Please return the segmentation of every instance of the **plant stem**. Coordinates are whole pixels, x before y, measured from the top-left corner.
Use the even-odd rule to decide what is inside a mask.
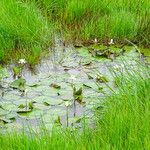
[[[74,98],[74,113],[73,115],[75,118],[76,114],[76,100]]]
[[[66,108],[66,125],[68,128],[69,124],[68,117],[69,119],[68,114],[68,105]]]

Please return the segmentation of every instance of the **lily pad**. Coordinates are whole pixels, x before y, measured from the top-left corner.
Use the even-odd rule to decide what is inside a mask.
[[[33,107],[36,109],[42,110],[46,110],[50,108],[51,107],[47,107],[50,105],[45,105],[45,103],[34,103]]]
[[[19,108],[17,111],[17,113],[28,113],[32,111],[32,109],[31,109],[24,107],[26,108]]]
[[[108,82],[107,76],[106,78],[105,76],[101,74],[97,74],[96,81],[98,81],[102,83],[104,83]]]
[[[60,85],[53,83],[49,85],[51,86],[49,87],[52,87],[56,89],[60,89],[62,87]]]
[[[10,123],[14,121],[16,117],[16,114],[12,112],[8,112],[7,114],[0,115],[0,121],[3,121],[5,123]],[[1,112],[0,111],[0,113],[1,113]]]
[[[82,119],[82,117],[72,117],[74,118],[69,118],[69,124],[80,123]]]
[[[25,86],[26,80],[22,78],[20,78],[16,80],[11,83],[10,86],[11,88],[18,89],[21,91],[24,91],[25,90]]]

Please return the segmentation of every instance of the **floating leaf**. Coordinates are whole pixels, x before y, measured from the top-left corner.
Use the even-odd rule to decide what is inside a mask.
[[[82,93],[83,95],[83,91],[81,86],[78,91],[75,86],[74,88],[73,86],[73,95],[74,99],[80,103],[82,102],[83,97]]]
[[[22,70],[22,68],[20,67],[13,67],[12,69],[13,71],[13,75],[14,73],[13,77],[15,78],[20,75],[20,74]]]
[[[5,123],[11,123],[12,121],[13,120],[8,120],[10,119],[0,117],[0,121],[3,121]]]
[[[40,85],[38,84],[31,84],[27,86],[31,87],[38,87]]]
[[[17,107],[20,108],[24,108],[27,107],[23,104],[21,104]]]
[[[56,120],[53,122],[58,125],[62,125],[61,120],[59,115]]]
[[[74,123],[80,123],[82,119],[82,117],[72,117],[74,118],[69,118],[69,122],[72,126]]]
[[[57,89],[60,89],[62,87],[60,85],[53,83],[49,86]]]
[[[3,121],[3,123],[10,123],[14,121],[16,117],[16,114],[15,114],[11,112],[12,113],[8,113],[6,114],[0,115],[0,121]]]
[[[33,110],[28,108],[24,107],[26,108],[21,108],[17,110],[17,113],[28,113],[32,111]]]
[[[73,90],[73,94],[74,96],[77,95],[82,95],[82,91],[83,93],[82,88],[81,86],[79,90],[77,90],[74,86]]]
[[[88,88],[92,88],[92,87],[86,84],[83,84],[83,86]]]
[[[96,81],[98,81],[102,83],[104,83],[108,82],[108,80],[105,76],[101,74],[97,74]]]
[[[32,110],[33,108],[33,102],[29,102],[28,106],[30,107],[28,108]]]
[[[11,88],[18,89],[21,91],[24,91],[25,90],[25,86],[26,80],[22,78],[20,78],[16,80],[11,83],[10,86]]]
[[[46,102],[44,102],[42,103],[46,106],[50,106],[50,104]]]

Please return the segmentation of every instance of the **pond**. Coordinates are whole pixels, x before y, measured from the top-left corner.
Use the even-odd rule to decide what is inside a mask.
[[[100,105],[103,101],[106,95],[111,94],[111,90],[116,90],[114,79],[111,72],[114,70],[118,71],[118,74],[123,72],[124,69],[131,69],[136,67],[138,62],[146,62],[144,61],[150,57],[139,54],[133,46],[126,46],[124,50],[120,48],[110,47],[108,51],[106,51],[104,46],[93,45],[89,47],[78,46],[74,47],[72,46],[64,47],[61,45],[57,45],[47,58],[43,59],[40,64],[34,67],[34,70],[31,71],[28,67],[24,66],[21,74],[21,78],[17,79],[13,78],[14,74],[13,70],[14,64],[10,65],[5,68],[7,75],[1,82],[0,95],[1,93],[0,102],[0,126],[3,130],[22,129],[29,126],[34,128],[38,128],[42,122],[49,130],[53,125],[55,123],[65,126],[76,126],[80,127],[82,119],[85,118],[91,120],[94,114],[93,108]],[[24,82],[23,90],[19,87],[20,82]]]

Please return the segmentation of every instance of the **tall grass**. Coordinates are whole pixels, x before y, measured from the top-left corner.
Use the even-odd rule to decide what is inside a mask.
[[[134,150],[132,149],[141,150],[149,150],[150,148],[149,139],[150,141],[150,122],[149,118],[150,114],[150,75],[149,68],[143,68],[140,74],[136,69],[131,72],[126,71],[127,73],[125,76],[117,77],[119,79],[118,86],[118,90],[110,96],[107,96],[103,104],[103,108],[101,107],[97,107],[95,116],[97,119],[96,126],[91,126],[91,127],[84,123],[83,130],[75,130],[65,129],[57,130],[55,127],[51,134],[44,131],[43,134],[28,134],[22,133],[8,134],[0,135],[0,145],[1,149],[10,150],[8,149],[14,150],[18,149],[25,150],[29,150],[40,149],[38,150],[63,149],[73,150],[75,149],[79,150],[83,149],[95,149],[97,150],[110,149],[114,150],[119,149],[125,149]]]
[[[37,7],[41,9],[44,15],[45,15],[50,19],[48,20],[53,20],[56,25],[55,27],[65,35],[67,40],[74,41],[87,42],[94,38],[98,38],[99,40],[106,41],[111,38],[115,39],[122,42],[126,38],[134,42],[142,44],[146,46],[149,44],[150,39],[149,35],[150,9],[149,10],[150,4],[149,0],[141,1],[143,0],[135,0],[131,1],[127,0],[117,0],[113,1],[107,0],[77,0],[37,0],[36,3]],[[36,1],[34,0],[26,0],[29,1]]]
[[[92,40],[96,38],[103,42],[108,42],[109,39],[112,38],[119,42],[123,43],[125,38],[126,38],[135,43],[143,46],[149,46],[150,42],[150,34],[149,36],[150,28],[150,0],[131,0],[133,1],[125,0],[117,0],[113,1],[107,0],[64,0],[0,0],[0,7],[1,10],[0,15],[0,61],[2,62],[13,58],[11,58],[16,50],[20,51],[18,56],[18,52],[14,57],[20,57],[20,53],[24,53],[25,57],[29,51],[28,57],[32,55],[32,47],[38,47],[42,50],[38,55],[40,56],[43,49],[45,49],[53,43],[52,35],[59,34],[61,33],[63,37],[67,41],[75,43],[76,41],[84,43]]]
[[[59,3],[59,7],[55,5],[58,4],[57,0],[51,0],[51,8],[55,9],[60,7],[64,9],[57,9],[56,13],[54,10],[53,14],[57,14],[57,19],[58,24],[62,31],[66,31],[66,35],[69,39],[81,41],[87,41],[92,39],[96,37],[100,40],[107,40],[111,38],[114,38],[118,40],[122,41],[126,38],[138,43],[148,45],[150,40],[148,33],[149,33],[150,12],[149,8],[150,6],[150,2],[147,0],[144,1],[140,0],[136,1],[136,0],[131,1],[127,0],[117,0],[113,1],[107,0],[92,0],[94,1],[86,0],[86,2],[83,0],[72,0],[66,1]]]
[[[21,54],[27,55],[26,53],[32,54],[32,48],[33,50],[35,46],[38,46],[42,48],[47,45],[49,46],[52,42],[51,35],[52,28],[51,26],[51,22],[48,22],[46,18],[43,17],[41,11],[34,5],[36,4],[31,2],[29,3],[21,2],[14,0],[1,0],[0,3],[0,10],[1,8],[0,15],[0,48],[1,52],[0,59],[2,62],[6,57],[8,60],[8,54],[13,53],[13,54],[17,51],[19,50]]]

